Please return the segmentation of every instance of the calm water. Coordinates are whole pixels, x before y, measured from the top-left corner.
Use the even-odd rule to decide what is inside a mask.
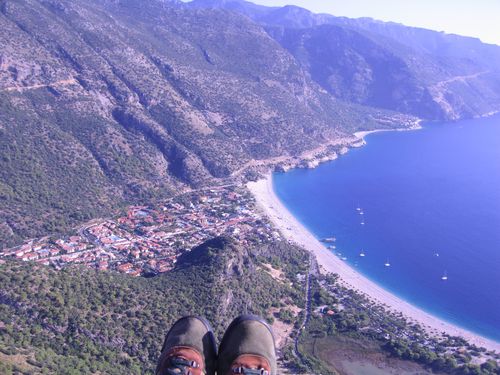
[[[368,145],[312,170],[299,169],[274,176],[275,192],[295,216],[319,238],[335,236],[337,249],[349,263],[371,279],[412,303],[446,320],[500,342],[500,115],[490,118],[464,121],[455,123],[426,125],[423,130],[412,132],[389,132],[372,134],[366,138]],[[440,279],[445,273],[449,276],[447,282]],[[364,211],[363,216],[355,209],[359,206]],[[363,249],[365,257],[358,256]],[[389,260],[391,267],[383,266]]]

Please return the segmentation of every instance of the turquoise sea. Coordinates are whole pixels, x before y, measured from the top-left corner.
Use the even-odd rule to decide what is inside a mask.
[[[424,124],[423,130],[407,132],[381,132],[366,136],[367,146],[352,150],[335,161],[324,164],[313,170],[300,169],[274,174],[273,179],[275,192],[291,212],[318,238],[336,236],[336,251],[347,258],[347,262],[372,280],[406,300],[441,318],[500,342],[500,115],[491,117],[450,123]]]

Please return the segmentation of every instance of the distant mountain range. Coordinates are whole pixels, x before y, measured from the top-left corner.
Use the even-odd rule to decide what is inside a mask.
[[[15,243],[23,238],[63,230],[77,223],[109,212],[126,203],[150,200],[237,174],[256,160],[294,156],[349,136],[353,131],[395,126],[418,117],[434,120],[477,116],[500,109],[500,47],[483,44],[476,40],[366,19],[356,20],[313,14],[298,7],[268,8],[241,1],[195,1],[190,3],[156,0],[0,0],[0,210],[0,247]]]
[[[241,0],[194,0],[188,5],[197,8],[221,8],[246,15],[264,27],[268,33],[296,58],[303,68],[309,72],[313,80],[335,97],[361,104],[404,112],[428,119],[456,119],[481,115],[500,108],[500,47],[481,43],[479,39],[448,34],[365,18],[352,19],[324,14],[314,14],[305,9],[294,6],[288,6],[276,8],[260,6]]]

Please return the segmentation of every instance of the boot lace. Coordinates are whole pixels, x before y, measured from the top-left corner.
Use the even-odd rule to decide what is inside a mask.
[[[234,374],[253,375],[268,375],[270,374],[269,371],[268,371],[264,369],[252,369],[244,367],[236,367],[232,369],[232,373]]]
[[[188,360],[181,357],[171,357],[169,360],[169,367],[165,371],[163,375],[191,375],[194,373],[189,369],[199,368],[199,364],[195,361]]]

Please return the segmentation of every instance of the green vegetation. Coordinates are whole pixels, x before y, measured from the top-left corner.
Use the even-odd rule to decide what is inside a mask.
[[[216,238],[180,256],[174,270],[154,278],[132,278],[125,275],[71,267],[58,271],[35,264],[12,262],[0,265],[0,371],[30,374],[46,373],[71,374],[99,373],[114,374],[128,373],[133,374],[151,373],[164,335],[174,320],[183,315],[192,314],[204,315],[212,322],[219,338],[232,318],[241,313],[255,313],[266,317],[271,324],[276,319],[296,327],[288,344],[282,350],[281,361],[295,373],[313,373],[335,374],[347,363],[352,367],[380,366],[402,374],[406,371],[427,369],[454,374],[477,374],[486,375],[498,373],[498,356],[467,344],[461,339],[452,337],[432,338],[397,315],[389,314],[363,296],[341,286],[334,275],[311,277],[311,315],[304,330],[299,331],[305,312],[295,314],[293,306],[304,306],[304,277],[308,272],[309,257],[306,252],[285,242],[247,245],[243,246],[227,238]],[[295,353],[293,340],[299,334],[299,357]],[[478,365],[472,359],[481,357],[489,359]]]
[[[34,115],[32,111],[17,108],[10,104],[6,97],[0,94],[0,123],[7,124],[0,132],[0,197],[0,223],[4,222],[4,232],[0,231],[0,243],[5,246],[14,242],[21,237],[32,236],[65,230],[74,223],[88,219],[100,213],[104,213],[115,200],[107,196],[107,185],[103,175],[92,163],[89,155],[71,146],[71,139],[62,131],[48,125],[48,119],[42,120]],[[15,122],[23,125],[15,126]]]
[[[245,17],[234,14],[190,9],[173,2],[136,0],[123,2],[88,0],[50,2],[35,0],[30,2],[6,0],[1,3],[0,17],[2,49],[0,79],[0,248],[9,247],[25,239],[63,231],[91,218],[108,216],[122,204],[146,202],[175,193],[184,188],[211,184],[216,179],[224,179],[247,164],[251,160],[300,154],[343,136],[360,127],[400,126],[409,117],[403,116],[393,120],[394,113],[341,102],[322,91],[285,49],[281,48],[257,25]]]
[[[73,225],[100,216],[110,217],[125,204],[153,201],[190,187],[207,186],[236,174],[251,161],[298,155],[350,135],[353,131],[408,126],[415,118],[391,111],[413,113],[435,119],[472,116],[498,109],[492,96],[499,81],[499,49],[465,43],[463,48],[450,48],[447,39],[429,38],[434,51],[420,37],[410,40],[415,30],[392,25],[381,31],[376,24],[339,25],[297,28],[285,7],[282,11],[283,28],[265,27],[235,13],[193,8],[175,1],[2,0],[0,4],[0,66],[0,248],[9,247],[27,238],[67,231]],[[122,275],[72,268],[58,272],[33,264],[8,263],[0,266],[0,373],[88,373],[131,374],[151,371],[166,329],[180,314],[199,313],[218,323],[217,332],[233,317],[242,312],[253,312],[298,326],[304,315],[295,316],[291,307],[304,305],[303,284],[296,275],[307,275],[307,254],[283,242],[259,246],[249,238],[248,248],[217,238],[183,256],[174,271],[153,279],[132,279]],[[325,305],[334,315],[313,314],[301,337],[302,346],[341,337],[373,344],[395,357],[415,361],[437,370],[485,374],[499,372],[493,356],[450,337],[426,345],[414,345],[429,340],[423,332],[397,316],[390,316],[365,298],[335,284],[334,278],[312,280],[313,309]],[[309,353],[299,360],[290,345],[283,350],[284,360],[303,372],[308,367],[327,374],[329,367]],[[261,264],[268,263],[282,272],[287,282],[276,281]],[[478,366],[473,360],[489,356],[493,359]],[[245,174],[256,178],[259,171],[256,167]],[[463,77],[448,86],[447,79]]]
[[[173,271],[151,279],[133,278],[114,273],[98,272],[75,267],[57,271],[34,264],[8,262],[0,267],[0,354],[7,358],[25,358],[24,364],[32,368],[28,373],[87,374],[99,372],[109,374],[134,374],[151,373],[167,330],[176,319],[186,314],[199,314],[209,318],[219,337],[231,319],[243,312],[260,314],[271,319],[269,311],[272,305],[289,298],[295,304],[304,303],[301,298],[303,285],[294,280],[295,272],[307,266],[307,255],[304,251],[281,242],[264,245],[258,248],[246,249],[226,238],[216,238],[181,256],[176,267]],[[263,261],[280,266],[287,283],[277,282],[258,265]],[[6,374],[13,363],[7,361],[3,366]]]
[[[342,364],[343,354],[347,358],[355,358],[360,363],[379,363],[389,368],[406,369],[414,366],[403,361],[409,361],[433,371],[454,374],[474,374],[491,375],[500,373],[498,364],[499,356],[493,353],[486,353],[485,349],[472,346],[462,339],[445,335],[441,337],[432,337],[419,327],[407,321],[399,314],[390,313],[365,296],[339,285],[334,274],[312,279],[311,289],[313,314],[305,330],[300,338],[301,347],[308,366],[318,372],[329,373]],[[472,361],[473,356],[482,357],[480,366]],[[331,370],[325,372],[325,367]]]

